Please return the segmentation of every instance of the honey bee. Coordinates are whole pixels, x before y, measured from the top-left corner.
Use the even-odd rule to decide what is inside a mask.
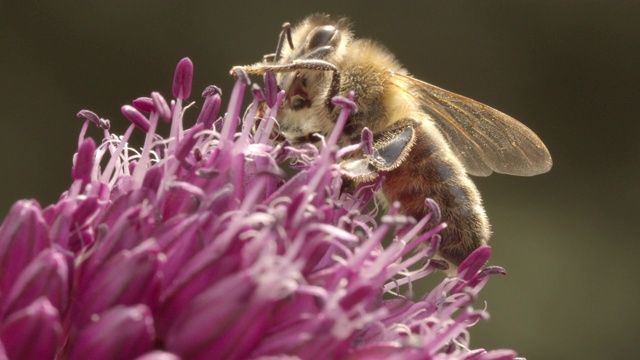
[[[479,191],[468,175],[486,176],[494,172],[524,176],[531,176],[549,171],[552,165],[551,156],[542,141],[528,128],[513,118],[486,105],[411,77],[387,49],[371,40],[355,38],[346,19],[333,20],[327,15],[311,15],[293,28],[289,23],[284,23],[274,55],[265,55],[262,61],[252,65],[233,67],[232,73],[240,68],[249,74],[275,73],[280,88],[286,93],[277,118],[282,135],[292,143],[317,143],[317,133],[326,137],[331,133],[340,110],[330,102],[333,97],[354,91],[358,111],[351,115],[338,141],[338,145],[345,146],[360,142],[363,129],[367,128],[374,133],[374,154],[360,153],[340,164],[349,173],[348,178],[353,182],[367,181],[382,175],[384,180],[377,196],[384,205],[399,200],[402,214],[420,219],[430,211],[424,199],[430,198],[439,204],[446,227],[440,234],[442,239],[438,254],[455,268],[475,249],[487,243],[491,230]]]

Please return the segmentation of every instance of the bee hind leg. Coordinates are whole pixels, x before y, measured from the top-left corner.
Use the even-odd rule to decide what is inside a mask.
[[[393,170],[402,164],[406,159],[415,143],[415,132],[413,124],[405,124],[405,125],[387,130],[376,135],[377,139],[373,146],[373,153],[359,157],[348,159],[340,163],[341,167],[349,172],[347,176],[350,180],[357,182],[363,182],[370,181],[376,178],[379,172],[385,172]]]
[[[415,131],[413,125],[407,125],[390,129],[378,134],[376,142],[374,144],[374,151],[370,159],[370,164],[380,171],[390,171],[401,165],[406,159],[416,142]]]

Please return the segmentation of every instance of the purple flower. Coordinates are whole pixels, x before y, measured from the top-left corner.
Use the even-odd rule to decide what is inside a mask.
[[[73,185],[54,204],[42,209],[35,200],[17,201],[0,227],[0,358],[43,359],[213,359],[305,358],[386,359],[514,359],[512,350],[470,350],[468,328],[488,314],[470,307],[491,274],[505,272],[499,267],[482,268],[490,256],[490,247],[479,248],[460,265],[457,278],[447,278],[426,294],[414,299],[412,283],[440,269],[443,264],[433,258],[440,241],[438,233],[443,228],[436,203],[426,200],[433,212],[418,221],[400,215],[397,203],[376,223],[376,211],[366,209],[380,185],[379,180],[359,185],[352,193],[342,189],[341,171],[336,161],[351,150],[371,148],[371,132],[362,133],[363,143],[344,149],[336,148],[336,137],[354,110],[353,96],[333,99],[342,109],[335,130],[319,150],[311,146],[295,148],[272,140],[277,127],[274,120],[283,96],[268,73],[265,90],[253,86],[254,101],[243,117],[241,105],[248,79],[241,73],[231,95],[226,115],[219,117],[221,91],[209,86],[196,124],[184,127],[182,114],[192,105],[183,103],[190,94],[194,67],[189,59],[183,59],[176,70],[173,91],[176,99],[168,102],[157,92],[122,107],[122,113],[132,123],[122,137],[109,133],[109,122],[84,109],[78,115],[84,119],[72,170]],[[142,150],[132,149],[127,142],[135,127],[147,133]],[[98,125],[105,137],[99,144],[85,137],[89,122]],[[297,173],[288,180],[280,165],[290,160]],[[384,248],[381,243],[391,233],[394,241]],[[170,121],[167,130],[158,120]]]

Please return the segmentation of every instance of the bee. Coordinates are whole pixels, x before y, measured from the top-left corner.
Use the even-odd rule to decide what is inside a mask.
[[[328,15],[310,15],[295,27],[284,23],[274,55],[265,55],[262,61],[252,65],[233,67],[232,74],[239,68],[250,74],[275,73],[280,88],[286,93],[278,115],[281,134],[293,144],[317,143],[319,134],[326,137],[331,133],[340,110],[334,107],[330,100],[337,95],[345,95],[353,90],[358,111],[351,115],[338,141],[340,147],[360,142],[363,129],[368,128],[374,135],[374,154],[359,153],[341,164],[352,182],[368,181],[377,176],[384,176],[381,189],[376,195],[384,205],[399,201],[402,214],[420,219],[430,211],[425,199],[430,198],[440,205],[443,220],[448,226],[440,233],[442,240],[438,255],[456,268],[474,249],[487,243],[491,232],[479,191],[468,175],[487,176],[494,172],[523,176],[531,176],[549,171],[553,161],[546,147],[536,134],[515,119],[486,105],[411,77],[387,49],[371,40],[355,38],[347,19],[332,20]]]

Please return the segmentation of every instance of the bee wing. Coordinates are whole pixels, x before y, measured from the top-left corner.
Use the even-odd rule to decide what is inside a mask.
[[[437,125],[447,139],[450,146],[469,174],[479,176],[488,176],[494,171],[506,174],[525,176],[531,176],[549,171],[552,165],[551,156],[542,141],[528,128],[510,116],[481,103],[408,76],[392,72],[392,80],[394,84],[404,90],[419,102],[423,111],[431,115]]]

